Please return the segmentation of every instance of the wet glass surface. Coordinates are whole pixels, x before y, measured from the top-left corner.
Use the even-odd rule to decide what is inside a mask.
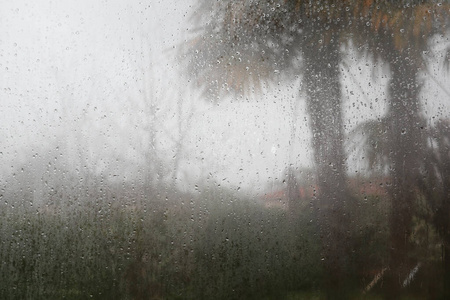
[[[446,1],[322,1],[284,0],[206,1],[22,1],[1,3],[0,17],[0,233],[0,299],[445,299],[450,298],[450,43],[449,39],[450,3]]]

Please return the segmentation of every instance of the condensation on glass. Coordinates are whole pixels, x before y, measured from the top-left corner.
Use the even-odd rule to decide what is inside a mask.
[[[449,39],[450,3],[446,1],[305,1],[301,0],[223,1],[117,1],[18,1],[1,4],[0,15],[0,138],[0,299],[323,299],[384,298],[450,299],[450,138]]]

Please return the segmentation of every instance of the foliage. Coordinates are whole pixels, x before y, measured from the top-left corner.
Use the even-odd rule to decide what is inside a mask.
[[[286,78],[302,73],[302,59],[301,52],[307,49],[317,50],[332,41],[342,44],[354,43],[362,53],[368,52],[376,59],[385,59],[380,47],[380,41],[392,43],[395,50],[402,51],[414,43],[417,50],[426,47],[427,38],[436,33],[445,32],[448,25],[450,10],[450,3],[440,1],[390,1],[372,0],[362,1],[356,0],[334,1],[321,0],[317,1],[291,0],[237,1],[215,1],[199,0],[192,19],[199,27],[183,52],[188,55],[189,74],[194,76],[200,85],[206,87],[205,92],[210,95],[226,92],[248,93],[254,90],[259,90],[267,79],[280,80],[280,74]],[[422,61],[420,50],[415,56],[415,61]]]
[[[319,291],[323,284],[323,260],[318,225],[313,219],[313,211],[305,204],[296,216],[279,209],[267,209],[254,199],[242,197],[223,189],[209,187],[196,194],[155,191],[141,199],[141,187],[135,187],[135,195],[128,194],[130,189],[111,184],[105,185],[101,188],[108,193],[89,193],[90,200],[68,210],[54,208],[43,211],[31,211],[3,205],[0,222],[2,267],[0,274],[0,297],[7,299],[88,299],[282,299],[309,291]],[[354,207],[360,216],[351,233],[354,249],[352,261],[348,262],[350,268],[365,281],[355,278],[353,289],[360,289],[370,279],[366,272],[382,265],[386,248],[385,231],[381,230],[385,214],[378,199],[370,199]],[[75,195],[63,194],[61,200]],[[78,194],[81,198],[89,196]]]

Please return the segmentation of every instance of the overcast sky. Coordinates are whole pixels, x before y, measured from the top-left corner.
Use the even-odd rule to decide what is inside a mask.
[[[0,110],[2,114],[0,121],[0,173],[4,178],[19,164],[29,159],[32,153],[60,143],[62,148],[75,149],[78,143],[88,153],[95,172],[120,173],[120,178],[132,178],[142,160],[148,141],[145,126],[149,121],[146,112],[145,91],[153,91],[151,101],[156,103],[160,125],[158,147],[170,155],[173,150],[173,142],[178,136],[177,118],[181,100],[183,116],[191,116],[190,122],[183,123],[186,128],[179,180],[191,184],[210,176],[226,185],[261,188],[274,179],[280,177],[287,166],[312,166],[308,123],[303,100],[296,106],[301,87],[299,78],[280,85],[277,89],[268,88],[263,93],[242,99],[227,98],[215,105],[205,101],[194,89],[187,90],[188,82],[178,75],[181,62],[173,58],[181,44],[191,36],[192,26],[189,22],[190,1],[182,1],[117,1],[65,0],[61,1],[0,1]],[[349,49],[348,55],[342,72],[345,97],[344,106],[347,130],[364,120],[381,116],[384,110],[386,71],[384,67],[371,64],[363,59],[357,60]],[[450,116],[450,97],[432,80],[426,79],[423,97],[427,119]],[[450,86],[448,77],[439,65],[444,49],[449,44],[448,37],[434,41],[437,57],[430,67],[431,74],[444,86]],[[355,157],[350,157],[352,171],[358,168]],[[372,73],[378,74],[378,80],[372,81]],[[295,139],[291,142],[292,130],[295,126]]]

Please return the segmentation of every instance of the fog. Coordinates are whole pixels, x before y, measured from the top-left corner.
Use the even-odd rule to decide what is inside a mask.
[[[194,25],[188,20],[192,10],[189,2],[172,4],[111,1],[106,3],[88,1],[36,2],[19,1],[5,3],[1,13],[1,65],[3,70],[0,108],[4,116],[1,121],[2,151],[2,176],[8,176],[17,164],[24,163],[34,152],[45,151],[46,147],[64,148],[63,154],[70,163],[80,148],[85,154],[93,172],[106,174],[119,173],[120,178],[132,178],[138,169],[149,145],[147,127],[152,118],[145,109],[151,104],[156,108],[158,147],[169,169],[174,153],[174,140],[180,139],[177,122],[181,118],[185,124],[180,162],[179,185],[185,187],[207,178],[209,173],[226,185],[263,188],[267,183],[280,178],[287,166],[311,167],[310,135],[304,102],[296,99],[303,96],[298,83],[285,83],[266,87],[262,93],[227,98],[216,104],[196,92],[189,78],[181,75],[180,67],[183,63],[177,50],[189,37]],[[346,127],[348,131],[365,118],[379,118],[384,112],[384,88],[387,79],[386,68],[375,66],[368,60],[358,59],[349,47],[346,62],[342,67]],[[449,96],[433,81],[427,78],[423,95],[427,119],[449,115]],[[431,74],[445,87],[448,77],[444,77],[438,62],[430,67]],[[357,170],[359,157],[354,157],[347,163],[351,171]],[[444,49],[449,40],[441,39],[434,48],[438,53]],[[371,76],[375,71],[380,79],[374,82]]]
[[[199,271],[194,266],[206,272],[196,287],[208,278],[206,270],[216,270],[220,265],[193,263],[203,252],[214,257],[222,255],[230,265],[236,256],[252,265],[240,271],[257,291],[259,279],[247,274],[259,269],[259,264],[267,263],[267,281],[279,283],[283,269],[291,276],[300,262],[306,273],[290,279],[294,287],[299,281],[313,291],[325,275],[314,268],[318,263],[348,250],[338,248],[332,256],[322,241],[328,237],[322,230],[344,223],[351,215],[355,220],[344,237],[361,247],[353,263],[363,265],[367,250],[373,255],[370,266],[379,271],[388,265],[388,224],[392,224],[391,205],[402,192],[395,190],[398,166],[392,161],[392,145],[385,148],[363,125],[371,121],[381,139],[392,141],[393,125],[383,123],[393,106],[389,106],[392,64],[377,59],[354,41],[339,44],[338,78],[341,91],[343,161],[325,161],[330,157],[316,157],[333,149],[329,144],[313,144],[327,129],[318,132],[311,106],[311,89],[305,79],[308,61],[299,54],[299,67],[290,73],[277,70],[261,78],[261,85],[250,86],[249,91],[233,91],[233,85],[216,83],[228,76],[224,73],[204,81],[188,67],[194,63],[214,69],[215,65],[195,55],[197,38],[225,44],[217,29],[207,32],[220,18],[200,25],[193,20],[202,1],[118,1],[71,1],[0,1],[0,140],[0,199],[5,209],[4,236],[25,225],[18,208],[37,214],[36,221],[49,235],[57,224],[68,222],[67,229],[104,224],[109,237],[118,236],[121,244],[114,245],[112,263],[125,267],[141,262],[151,264],[156,260],[139,252],[153,242],[162,247],[154,253],[167,255],[163,268],[152,265],[148,270],[163,270],[155,295],[182,295],[193,283],[186,278]],[[445,154],[434,153],[433,146],[445,144],[447,136],[433,132],[450,117],[450,91],[448,65],[449,35],[439,34],[427,40],[428,45],[418,72],[417,86],[409,90],[419,90],[420,113],[425,125],[414,123],[428,133],[424,147],[435,154],[424,154],[417,164],[430,164],[422,174],[429,181],[408,187],[412,192],[427,185],[436,186],[435,192],[420,191],[426,217],[419,213],[414,228],[404,234],[415,234],[433,222],[439,201],[423,200],[444,195],[446,175]],[[324,190],[327,185],[346,193],[345,209],[349,211],[338,221],[323,217],[342,196]],[[437,260],[435,249],[441,240],[437,226],[424,247],[430,252],[413,263]],[[323,175],[321,164],[341,176],[351,192]],[[253,243],[239,256],[240,246],[219,246],[230,239],[246,245],[247,240]],[[258,256],[253,263],[251,251],[267,244],[272,254]],[[103,237],[100,231],[89,234],[78,238],[95,246],[95,236]],[[60,219],[40,221],[40,214],[59,215]],[[225,93],[208,92],[209,84],[217,84]],[[224,275],[224,286],[242,286],[231,279]],[[372,254],[361,241],[366,238],[375,246]],[[184,282],[175,292],[167,287],[174,282]],[[216,292],[209,290],[198,294],[206,299]],[[369,183],[381,188],[365,193]],[[60,295],[40,291],[29,295]],[[139,238],[136,227],[147,227]],[[212,53],[219,65],[224,57]],[[128,287],[133,299],[145,299],[138,296]],[[363,288],[371,282],[365,273]],[[278,257],[284,255],[290,258],[278,263]],[[186,263],[173,273],[171,267]],[[74,248],[73,252],[94,251]],[[122,222],[126,225],[121,229],[114,227]],[[334,206],[334,215],[343,212]],[[223,299],[237,295],[224,293]],[[122,247],[132,248],[124,255]],[[337,235],[331,234],[329,245]],[[299,203],[291,203],[296,196]]]

